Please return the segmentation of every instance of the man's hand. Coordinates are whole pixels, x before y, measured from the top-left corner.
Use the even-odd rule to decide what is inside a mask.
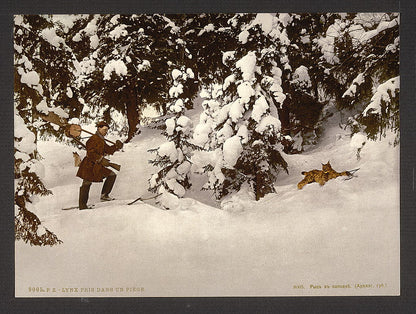
[[[115,144],[116,148],[119,150],[123,148],[123,143],[119,140],[117,140]]]

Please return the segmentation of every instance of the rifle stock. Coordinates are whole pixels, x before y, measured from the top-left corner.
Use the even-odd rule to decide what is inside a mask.
[[[110,162],[110,160],[106,158],[103,159],[106,160],[108,163],[108,167],[110,167],[118,171],[120,171],[121,167],[121,165],[114,163]]]
[[[122,166],[114,163],[112,163],[110,162],[109,166],[118,171],[120,171],[121,167]]]

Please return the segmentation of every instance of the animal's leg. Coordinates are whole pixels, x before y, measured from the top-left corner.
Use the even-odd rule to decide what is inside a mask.
[[[298,183],[298,189],[302,189],[304,185],[311,183],[315,181],[314,177],[310,175],[306,175],[304,179]]]
[[[318,184],[319,183],[320,186],[323,186],[326,182],[325,178],[323,177],[318,177],[320,178],[315,178],[315,180]]]
[[[305,177],[304,179],[300,181],[297,185],[298,189],[302,189],[305,185],[309,183],[306,179]]]

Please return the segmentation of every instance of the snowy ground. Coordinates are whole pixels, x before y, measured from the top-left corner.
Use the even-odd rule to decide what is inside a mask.
[[[162,210],[153,203],[126,205],[128,201],[151,194],[147,191],[147,181],[153,169],[147,162],[151,156],[146,149],[157,147],[164,139],[146,129],[135,139],[112,157],[112,161],[122,165],[112,194],[119,200],[108,203],[99,203],[100,184],[92,184],[89,203],[97,203],[95,209],[87,211],[61,211],[62,207],[76,205],[81,180],[75,176],[76,169],[73,165],[72,148],[53,142],[39,142],[39,151],[44,158],[46,186],[53,191],[53,195],[39,199],[31,209],[39,216],[45,227],[57,234],[64,244],[52,247],[32,247],[21,242],[16,242],[16,296],[202,296],[275,296],[298,295],[399,295],[399,148],[389,145],[389,137],[380,142],[367,142],[361,152],[361,160],[356,159],[357,137],[352,141],[345,132],[334,123],[326,132],[319,145],[304,154],[284,156],[289,165],[290,175],[283,173],[276,183],[276,194],[269,195],[257,202],[244,190],[220,204],[211,198],[209,194],[195,190],[179,201],[172,210]],[[316,169],[329,160],[337,171],[360,168],[355,178],[346,181],[339,177],[322,187],[315,183],[298,190],[296,184],[303,178],[300,171]]]

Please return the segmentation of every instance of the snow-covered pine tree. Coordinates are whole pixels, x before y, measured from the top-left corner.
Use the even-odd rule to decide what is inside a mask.
[[[100,112],[109,121],[116,111],[121,113],[127,118],[128,128],[127,141],[140,132],[138,126],[143,117],[142,113],[145,108],[151,106],[161,113],[166,114],[166,101],[169,97],[166,88],[170,79],[169,74],[172,68],[172,60],[178,60],[183,49],[177,49],[179,28],[169,19],[164,15],[157,14],[151,15],[139,14],[141,15],[94,15],[85,27],[80,29],[74,36],[78,41],[88,37],[92,47],[89,55],[81,62],[81,66],[85,65],[85,72],[82,76],[82,89],[85,100],[95,112]]]
[[[73,96],[72,82],[74,70],[76,66],[75,60],[63,37],[58,35],[62,30],[48,16],[26,15],[15,15],[14,44],[15,51],[14,58],[15,79],[14,86],[15,120],[15,202],[16,206],[15,225],[16,239],[24,241],[34,245],[51,245],[62,242],[53,233],[46,229],[41,230],[40,221],[34,213],[30,212],[31,205],[35,200],[35,195],[45,195],[50,193],[43,184],[42,179],[43,166],[40,162],[40,157],[37,151],[37,140],[40,135],[47,136],[51,134],[60,139],[63,133],[58,126],[49,124],[42,120],[39,116],[53,112],[64,119],[69,117],[68,111],[60,107],[67,100]]]
[[[123,54],[122,48],[129,46],[126,42],[127,32],[126,25],[118,23],[120,16],[104,15],[95,14],[83,19],[79,22],[71,33],[71,44],[75,53],[79,59],[80,69],[77,76],[77,82],[82,96],[79,100],[84,106],[80,117],[84,122],[91,123],[91,121],[104,120],[108,122],[114,131],[118,131],[122,135],[133,136],[137,130],[137,123],[138,109],[136,99],[132,96],[135,92],[134,86],[130,86],[129,74],[126,64],[129,57]],[[120,118],[126,115],[126,119]]]
[[[72,50],[78,61],[78,66],[75,75],[74,83],[79,91],[76,101],[77,106],[82,107],[75,116],[77,120],[74,119],[74,123],[83,123],[90,124],[91,122],[104,119],[109,121],[113,115],[120,116],[117,111],[108,106],[100,100],[102,92],[102,75],[98,81],[96,71],[103,73],[102,69],[99,69],[98,52],[100,48],[98,33],[106,24],[102,20],[102,16],[97,14],[92,15],[78,15],[72,27],[70,27],[66,35],[66,41],[68,45]],[[120,124],[111,123],[110,126],[113,131],[117,131],[122,135],[127,134],[128,128],[124,125],[128,124],[122,119],[114,119]]]
[[[192,97],[193,95],[188,87],[194,84],[194,72],[189,68],[175,69],[171,72],[172,78],[172,85],[169,90],[170,99],[167,108],[169,117],[165,121],[165,128],[163,132],[167,139],[167,141],[155,149],[148,150],[149,152],[156,153],[156,159],[148,161],[161,169],[149,179],[149,191],[161,193],[165,190],[179,197],[183,197],[186,191],[191,185],[190,181],[191,159],[192,151],[197,147],[190,142],[192,131],[192,122],[185,114],[186,108],[191,106]]]
[[[189,17],[185,15],[162,15],[157,17],[162,19],[165,27],[169,32],[166,36],[170,48],[166,52],[165,58],[170,58],[166,63],[170,69],[170,86],[166,102],[164,114],[161,120],[164,121],[163,132],[168,141],[158,148],[149,150],[149,152],[156,153],[156,159],[148,161],[152,164],[161,168],[161,170],[150,178],[149,183],[149,190],[153,192],[160,192],[167,191],[179,197],[183,197],[186,191],[191,185],[189,178],[191,166],[191,159],[192,151],[199,148],[190,142],[192,130],[192,122],[186,115],[187,110],[193,108],[192,100],[196,95],[198,88],[198,82],[191,67],[194,63],[186,42],[184,38],[185,25],[189,24]]]
[[[287,40],[285,33],[281,31],[279,24],[279,18],[272,14],[259,14],[255,15],[236,15],[229,23],[235,28],[240,44],[235,51],[224,52],[223,62],[231,68],[231,74],[224,80],[222,105],[212,126],[216,132],[215,137],[216,147],[214,148],[216,159],[207,169],[209,179],[205,187],[214,191],[217,198],[221,198],[235,190],[239,190],[245,182],[250,185],[258,200],[265,195],[274,191],[274,183],[280,170],[287,169],[287,165],[280,153],[283,148],[281,142],[283,137],[281,133],[281,125],[278,114],[278,108],[283,102],[285,98],[282,88],[282,69],[287,60],[279,58],[275,51],[279,51]],[[211,106],[207,106],[203,115],[210,116]]]
[[[287,35],[288,41],[284,49],[280,51],[280,57],[289,60],[283,69],[282,80],[282,85],[286,98],[279,110],[279,116],[282,123],[282,133],[291,137],[284,141],[285,153],[298,153],[303,151],[307,145],[316,144],[322,129],[322,122],[325,118],[324,106],[333,98],[334,94],[339,93],[339,88],[327,71],[329,63],[321,57],[321,53],[317,44],[321,34],[326,31],[331,22],[336,18],[337,14],[327,14],[306,13],[302,14],[279,14],[281,27]]]

